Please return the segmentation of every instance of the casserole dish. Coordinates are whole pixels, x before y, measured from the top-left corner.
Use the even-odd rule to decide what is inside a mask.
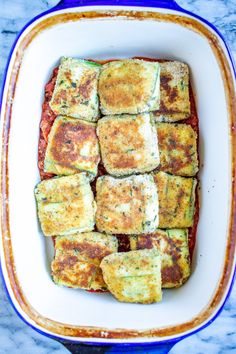
[[[31,21],[20,34],[12,50],[7,69],[2,96],[1,124],[2,136],[1,193],[2,238],[1,251],[2,273],[11,302],[18,313],[30,326],[65,343],[74,342],[69,350],[83,352],[112,352],[148,349],[167,353],[176,342],[204,327],[216,317],[230,292],[232,286],[235,263],[235,117],[236,104],[235,91],[235,75],[231,56],[221,36],[209,23],[182,9],[173,1],[152,1],[143,3],[136,1],[71,1],[67,0]],[[37,165],[38,124],[40,119],[43,87],[61,55],[98,59],[130,57],[138,56],[181,60],[189,63],[199,117],[200,135],[201,188],[199,192],[201,205],[196,248],[194,254],[191,278],[182,288],[166,293],[164,303],[147,306],[117,303],[106,294],[89,294],[70,289],[59,288],[51,282],[49,267],[53,250],[51,241],[43,239],[38,227],[32,190],[39,179]]]

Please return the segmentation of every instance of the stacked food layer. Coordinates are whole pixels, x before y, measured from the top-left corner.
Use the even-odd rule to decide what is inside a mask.
[[[41,122],[41,131],[44,138],[43,172],[50,178],[39,183],[35,190],[39,220],[44,236],[55,236],[55,255],[52,265],[52,276],[55,283],[59,285],[90,290],[109,290],[119,301],[145,303],[162,301],[162,288],[173,288],[181,286],[190,276],[190,261],[188,235],[188,229],[194,226],[195,202],[198,166],[197,134],[190,124],[176,123],[189,118],[191,112],[189,94],[189,71],[186,64],[175,61],[149,61],[138,59],[129,59],[109,62],[102,65],[95,62],[70,58],[62,58],[49,102],[50,108],[54,115],[53,124],[48,129],[50,119]],[[125,236],[129,251],[120,253],[119,236]]]

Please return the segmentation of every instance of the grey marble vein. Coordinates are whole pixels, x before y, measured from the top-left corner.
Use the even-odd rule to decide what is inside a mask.
[[[1,278],[0,281],[0,354],[64,354],[69,352],[62,345],[37,333],[20,320],[15,313],[8,301],[3,286]],[[202,331],[180,342],[171,350],[170,354],[236,354],[236,286],[234,286],[232,293],[221,314],[211,325]],[[8,54],[11,46],[18,32],[28,20],[43,11],[48,9],[56,4],[58,0],[0,0],[0,82],[1,82]],[[232,51],[235,61],[236,59],[236,0],[176,0],[184,8],[194,12],[215,24],[225,37]]]

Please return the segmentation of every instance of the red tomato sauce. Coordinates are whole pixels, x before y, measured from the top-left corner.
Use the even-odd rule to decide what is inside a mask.
[[[50,178],[54,176],[53,174],[47,173],[44,172],[44,159],[47,145],[48,141],[48,136],[56,116],[51,109],[49,105],[50,100],[51,100],[56,81],[58,70],[57,66],[53,71],[52,75],[45,87],[45,92],[44,101],[42,107],[42,112],[40,124],[40,132],[38,148],[38,166],[41,179],[42,180]],[[196,193],[194,223],[193,227],[189,228],[189,242],[190,258],[192,259],[194,249],[196,241],[197,228],[199,217],[199,202],[198,193]],[[199,126],[198,119],[195,102],[193,91],[190,84],[190,94],[191,114],[189,118],[183,121],[180,121],[180,123],[190,124],[196,132],[199,138]],[[126,235],[117,235],[119,243],[119,252],[130,251],[129,237]],[[107,173],[102,163],[100,163],[98,169],[98,177]],[[139,57],[134,58],[150,61],[159,61],[161,62],[166,60],[161,60]],[[96,179],[91,184],[94,194],[96,194]],[[105,60],[103,61],[96,61],[103,64],[114,60]],[[197,140],[197,147],[199,144]]]
[[[198,155],[199,165],[200,167],[199,150],[199,122],[196,107],[193,91],[191,85],[190,86],[190,98],[191,114],[189,118],[183,121],[185,122],[183,123],[190,124],[197,134],[197,141]],[[199,196],[198,191],[196,192],[195,207],[194,222],[193,226],[189,229],[189,236],[188,241],[189,245],[190,257],[192,261],[193,253],[196,241],[197,227],[199,219]]]
[[[44,172],[44,161],[46,149],[48,141],[48,136],[56,116],[51,109],[49,103],[52,97],[53,91],[55,86],[58,70],[56,67],[53,71],[52,75],[48,83],[46,84],[45,89],[44,101],[42,105],[42,111],[40,125],[40,131],[38,147],[38,166],[41,179],[42,180],[50,178],[54,176],[53,174],[47,173]]]

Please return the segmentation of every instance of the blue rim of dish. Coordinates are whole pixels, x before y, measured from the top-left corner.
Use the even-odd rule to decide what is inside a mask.
[[[211,28],[220,38],[223,42],[230,60],[235,78],[236,80],[236,67],[230,50],[223,36],[215,26],[200,16],[182,8],[173,0],[62,0],[54,7],[36,16],[24,26],[17,36],[11,48],[4,73],[0,95],[0,113],[2,109],[4,88],[5,88],[6,80],[10,62],[13,52],[21,36],[26,29],[37,20],[51,13],[66,9],[78,7],[97,6],[111,6],[138,7],[157,8],[177,11],[182,14],[186,14],[198,20]],[[200,327],[185,334],[170,339],[154,342],[128,342],[124,343],[104,342],[96,342],[76,340],[60,337],[46,332],[36,327],[24,318],[17,309],[9,293],[3,273],[1,261],[0,263],[0,272],[4,287],[9,301],[19,318],[30,327],[37,332],[45,336],[56,340],[63,343],[63,342],[80,345],[81,344],[95,346],[113,347],[118,350],[126,347],[130,348],[134,347],[151,348],[157,347],[165,344],[168,348],[174,345],[178,342],[202,330],[210,325],[220,314],[231,293],[236,276],[236,267],[235,267],[230,285],[228,291],[222,304],[214,316],[208,321]]]

